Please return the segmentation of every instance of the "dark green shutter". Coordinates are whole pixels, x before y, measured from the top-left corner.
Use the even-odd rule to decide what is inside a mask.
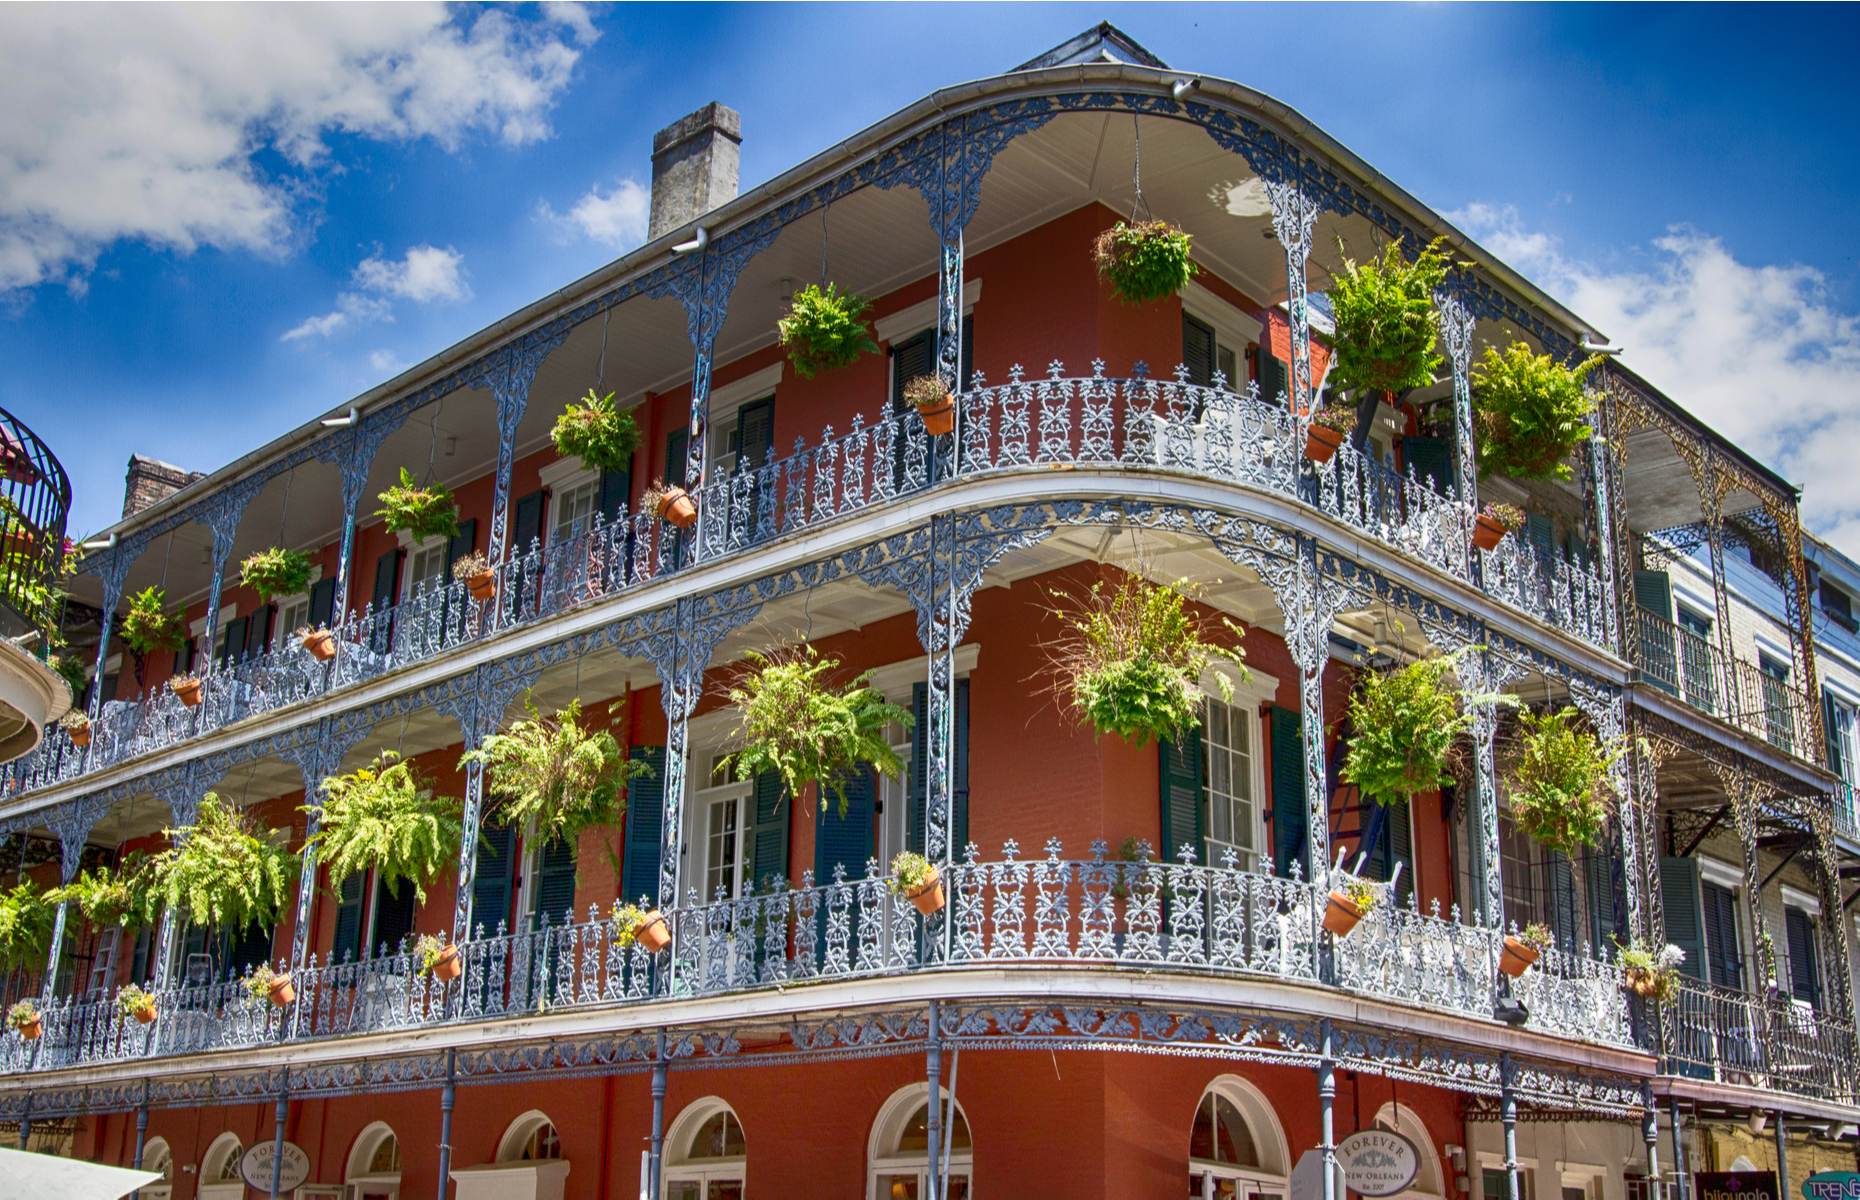
[[[1419,480],[1431,483],[1435,490],[1442,495],[1457,495],[1456,477],[1453,460],[1453,445],[1450,439],[1431,436],[1411,436],[1403,439],[1402,448],[1405,474],[1410,471]]]
[[[1658,619],[1640,624],[1639,640],[1643,678],[1666,691],[1676,692],[1678,668],[1669,576],[1665,571],[1635,570],[1634,589],[1638,609]]]
[[[1273,860],[1275,872],[1282,876],[1289,875],[1294,864],[1299,864],[1302,870],[1308,826],[1303,742],[1300,716],[1297,712],[1274,706],[1270,719]]]
[[[446,580],[450,580],[450,572],[454,563],[472,553],[476,548],[476,530],[477,522],[475,518],[459,522],[458,533],[448,542],[446,558]]]
[[[785,795],[780,776],[773,772],[765,772],[755,777],[753,789],[755,809],[750,883],[759,893],[770,890],[772,879],[777,876],[788,880],[788,856],[790,841],[790,823],[793,804]]]
[[[1386,822],[1387,865],[1390,875],[1394,875],[1397,865],[1401,868],[1396,890],[1396,899],[1404,904],[1414,888],[1414,868],[1410,803],[1404,799],[1391,802],[1383,809]]]
[[[598,511],[603,515],[603,521],[609,524],[624,517],[630,503],[631,481],[631,472],[629,468],[602,470],[599,480]]]
[[[1720,986],[1739,988],[1744,986],[1743,974],[1737,927],[1736,896],[1731,890],[1705,881],[1700,887],[1702,916],[1709,961],[1709,979]]]
[[[540,489],[517,499],[512,506],[510,553],[517,555],[525,554],[541,536],[544,516],[544,494]]]
[[[764,466],[770,459],[774,444],[774,398],[769,397],[741,405],[737,414],[737,431],[738,469]]]
[[[956,681],[954,710],[955,722],[953,733],[952,789],[953,799],[952,857],[958,861],[965,856],[970,836],[969,731],[970,696],[970,679],[963,678]]]
[[[307,620],[310,629],[327,628],[333,623],[336,586],[336,579],[332,577],[320,580],[310,587]]]
[[[1699,898],[1699,870],[1697,859],[1678,857],[1662,857],[1660,861],[1660,885],[1666,940],[1686,953],[1679,970],[1695,979],[1705,979],[1704,941]]]
[[[242,975],[251,967],[270,962],[273,943],[272,927],[253,921],[236,933],[225,937],[220,948],[221,974],[228,972]]]
[[[1672,621],[1671,587],[1668,573],[1661,570],[1647,570],[1637,569],[1634,574],[1634,585],[1636,601],[1640,608],[1666,621]]]
[[[476,849],[472,893],[471,933],[474,937],[481,928],[487,936],[495,936],[501,923],[509,922],[515,871],[515,833],[510,827],[485,823],[480,827]]]
[[[357,873],[346,876],[339,891],[334,936],[330,957],[332,963],[351,961],[361,958],[363,929],[362,924],[364,896],[365,874]]]
[[[912,731],[912,752],[907,783],[906,846],[921,853],[925,850],[925,813],[927,805],[928,733],[927,706],[927,683],[917,683],[913,685],[911,710],[915,719]],[[961,677],[955,684],[952,772],[952,857],[958,861],[964,857],[969,839],[969,730],[970,680]]]
[[[844,866],[847,879],[864,878],[868,860],[873,856],[873,825],[875,798],[871,771],[860,769],[846,782],[847,812],[843,819],[839,814],[838,805],[830,801],[825,811],[816,811],[814,877],[817,885],[831,884],[835,864]]]
[[[1523,532],[1526,541],[1533,549],[1540,560],[1546,562],[1554,561],[1554,529],[1552,521],[1548,516],[1538,513],[1528,513]]]
[[[1215,360],[1215,334],[1210,326],[1184,313],[1182,319],[1182,362],[1186,369],[1189,382],[1203,387],[1211,386]]]
[[[1614,861],[1608,854],[1597,852],[1584,858],[1585,886],[1589,920],[1589,944],[1600,953],[1610,945],[1617,928],[1617,915],[1615,871]]]
[[[246,636],[250,618],[238,617],[225,624],[218,660],[221,666],[235,665],[245,656]]]
[[[1795,998],[1819,1007],[1819,975],[1814,928],[1810,917],[1806,912],[1790,907],[1784,910],[1786,939],[1789,962],[1790,991]]]
[[[275,605],[267,604],[252,614],[246,637],[246,653],[248,657],[266,652],[270,646],[277,610]]]
[[[1257,356],[1259,395],[1262,400],[1270,404],[1278,403],[1280,396],[1289,392],[1285,365],[1272,354],[1267,343],[1263,342],[1259,346]]]
[[[397,600],[400,569],[403,552],[397,546],[385,552],[377,559],[371,601],[376,618],[371,627],[370,646],[377,653],[386,653],[392,645],[391,630],[391,619],[385,615],[393,606]]]
[[[667,437],[666,463],[663,479],[669,486],[685,487],[688,471],[689,430],[685,426],[670,430]]]
[[[1205,862],[1206,857],[1200,729],[1196,726],[1184,738],[1159,742],[1159,753],[1162,844],[1158,855],[1164,862],[1178,862],[1185,845],[1192,849],[1197,862]]]
[[[1580,940],[1572,864],[1567,856],[1557,851],[1547,851],[1546,862],[1550,891],[1552,926],[1559,946],[1565,949],[1573,948]]]
[[[962,385],[963,390],[972,389],[975,369],[973,347],[974,335],[974,321],[971,316],[964,315],[960,320],[961,338],[960,362]]]
[[[903,414],[909,407],[904,398],[904,388],[911,380],[934,373],[936,365],[934,355],[934,330],[927,330],[904,341],[893,344],[891,348],[893,374],[892,385],[893,410]]]
[[[401,881],[397,890],[390,890],[383,881],[377,880],[374,898],[374,917],[370,938],[371,948],[377,953],[390,955],[397,952],[403,939],[413,932],[417,905],[414,886],[409,882]]]
[[[637,901],[643,896],[649,905],[658,904],[664,815],[664,781],[666,766],[666,748],[662,746],[633,746],[630,757],[648,764],[651,773],[635,778],[628,784],[625,817],[624,856],[621,895],[624,900]]]
[[[1836,700],[1832,693],[1823,691],[1824,729],[1828,770],[1838,778],[1845,781],[1850,779],[1851,764],[1847,761],[1847,736],[1850,717],[1848,710]]]
[[[544,843],[538,850],[530,925],[532,929],[539,927],[545,915],[551,925],[560,926],[570,914],[575,896],[577,845],[575,839],[557,838]]]

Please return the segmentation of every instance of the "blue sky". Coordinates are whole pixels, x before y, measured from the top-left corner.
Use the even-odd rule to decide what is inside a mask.
[[[672,6],[494,9],[399,6],[377,8],[0,7],[0,303],[0,401],[49,439],[74,475],[78,529],[94,529],[115,516],[131,450],[211,469],[618,255],[640,240],[629,181],[646,182],[651,132],[711,98],[743,113],[743,184],[750,187],[939,86],[1004,70],[1100,20],[1112,20],[1175,67],[1238,79],[1290,103],[1418,197],[1444,212],[1628,347],[1627,361],[1808,490],[1809,523],[1860,551],[1860,482],[1849,449],[1860,442],[1860,165],[1860,110],[1850,62],[1860,20],[1852,7],[1526,6]]]

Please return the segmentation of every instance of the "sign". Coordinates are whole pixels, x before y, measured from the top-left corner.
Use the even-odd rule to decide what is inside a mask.
[[[1695,1172],[1696,1200],[1779,1200],[1775,1173],[1764,1171],[1735,1171],[1731,1172]]]
[[[1336,1156],[1349,1189],[1365,1197],[1388,1197],[1403,1191],[1412,1183],[1418,1171],[1419,1154],[1413,1143],[1403,1135],[1382,1129],[1370,1129],[1355,1133],[1343,1139],[1336,1147]]]
[[[254,1145],[245,1152],[240,1161],[240,1176],[248,1187],[269,1195],[271,1187],[275,1142],[268,1139]],[[287,1141],[283,1145],[283,1154],[279,1185],[279,1195],[294,1190],[305,1182],[309,1173],[309,1158],[301,1147]]]
[[[1812,1175],[1802,1183],[1801,1190],[1805,1200],[1860,1200],[1860,1172],[1848,1171],[1822,1171]]]

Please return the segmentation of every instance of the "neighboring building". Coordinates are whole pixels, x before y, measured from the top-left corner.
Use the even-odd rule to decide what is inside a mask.
[[[339,1196],[636,1196],[656,1163],[663,1196],[707,1200],[746,1195],[986,1195],[1321,1197],[1325,1139],[1381,1127],[1413,1143],[1417,1169],[1400,1196],[1621,1200],[1705,1171],[1787,1150],[1790,1182],[1855,1151],[1854,1013],[1840,879],[1856,847],[1832,829],[1840,791],[1823,735],[1822,680],[1793,489],[1622,368],[1597,374],[1598,431],[1565,483],[1476,479],[1467,388],[1475,355],[1514,340],[1571,359],[1596,335],[1583,323],[1291,111],[1241,86],[1168,68],[1105,26],[1014,72],[936,93],[748,194],[736,196],[737,115],[708,105],[655,139],[654,241],[422,365],[102,530],[76,595],[106,613],[151,585],[186,607],[187,647],[123,658],[105,632],[88,747],[56,737],[10,773],[0,829],[102,858],[159,846],[215,789],[300,847],[307,788],[396,750],[466,798],[463,867],[414,903],[365,877],[329,896],[312,863],[297,908],[275,928],[67,929],[50,958],[44,1038],[0,1040],[0,1111],[35,1145],[165,1172],[161,1200],[243,1194],[241,1155],[280,1138],[301,1153],[303,1200]],[[1579,710],[1602,735],[1628,739],[1605,847],[1575,860],[1543,851],[1513,830],[1503,785],[1517,729],[1509,708],[1480,705],[1459,784],[1378,809],[1337,784],[1348,691],[1358,669],[1456,651],[1468,690]],[[1204,701],[1198,731],[1162,745],[1094,737],[1051,697],[1053,599],[1130,573],[1193,581],[1203,614],[1242,623],[1248,674]],[[747,654],[806,638],[916,716],[892,732],[904,779],[850,778],[847,814],[716,774],[733,728],[723,693]],[[1329,360],[1317,286],[1391,237],[1416,247],[1443,233],[1461,263],[1441,296],[1447,377],[1375,407],[1361,439],[1318,467],[1300,453]],[[527,690],[547,709],[579,696],[654,773],[632,785],[623,823],[560,847],[484,822],[484,780],[459,754],[505,721]],[[1095,236],[1132,210],[1140,138],[1143,204],[1191,232],[1200,273],[1178,298],[1135,307],[1113,300],[1089,258]],[[774,340],[786,297],[830,263],[837,284],[871,297],[876,354],[803,379]],[[619,394],[644,435],[629,470],[594,472],[553,452],[550,425],[590,385]],[[459,535],[418,542],[383,531],[372,499],[405,467],[454,491]],[[1676,1002],[1653,1007],[1626,994],[1612,946],[1672,939],[1689,952]],[[303,593],[263,605],[228,572],[273,541],[310,552],[317,572]],[[881,865],[908,848],[939,862],[949,907],[926,919],[886,890]],[[1319,926],[1340,860],[1388,898],[1344,938]],[[637,896],[669,914],[670,949],[621,948],[604,913]],[[955,433],[928,438],[902,387],[935,372],[959,390]],[[1556,942],[1515,984],[1497,971],[1505,927],[1542,921]],[[465,973],[451,984],[418,975],[407,942],[419,932],[460,940]],[[1474,501],[1520,504],[1530,522],[1491,553],[1470,546]],[[295,1004],[250,1003],[235,977],[264,961],[292,972]],[[675,533],[643,501],[656,478],[690,489],[699,523]],[[496,598],[475,602],[449,567],[475,550],[497,567]],[[133,979],[154,989],[160,1015],[146,1028],[117,1015],[115,989]],[[300,628],[334,632],[333,663],[307,654]],[[198,708],[168,682],[199,676]]]

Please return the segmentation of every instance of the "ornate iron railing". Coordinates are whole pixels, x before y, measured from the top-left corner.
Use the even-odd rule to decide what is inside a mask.
[[[846,980],[975,967],[1080,967],[1269,980],[1338,989],[1480,1021],[1493,1021],[1498,997],[1499,932],[1459,922],[1458,915],[1381,903],[1345,938],[1333,939],[1321,930],[1327,889],[1304,881],[1220,866],[1108,860],[1100,842],[1089,860],[1066,860],[1056,839],[1042,859],[1024,860],[1010,841],[998,861],[980,861],[974,847],[945,873],[947,908],[928,920],[892,891],[874,859],[857,878],[836,867],[833,879],[788,889],[779,879],[766,894],[688,904],[669,913],[671,948],[656,956],[621,941],[612,922],[591,905],[585,919],[523,931],[484,931],[461,947],[462,975],[449,984],[421,974],[407,945],[365,961],[310,965],[295,974],[296,1002],[285,1009],[251,996],[240,979],[158,992],[158,1019],[146,1027],[120,1017],[109,996],[62,1001],[46,1006],[42,1040],[0,1039],[0,1070],[51,1069],[124,1058],[183,1054],[491,1018],[567,1007],[622,1005],[770,989],[796,982]],[[1550,953],[1512,989],[1529,1007],[1529,1029],[1614,1045],[1632,1045],[1634,1036],[1617,966],[1585,953]]]
[[[59,621],[64,600],[59,585],[63,570],[67,521],[71,500],[70,484],[62,465],[46,444],[12,414],[0,408],[0,637],[14,638],[35,630],[42,634]],[[38,647],[41,652],[48,648],[42,635]]]
[[[1814,728],[1807,694],[1792,681],[1739,658],[1727,659],[1712,641],[1658,614],[1637,607],[1636,663],[1646,681],[1702,712],[1725,721],[1795,756],[1820,764],[1824,752],[1808,733]]]
[[[215,672],[205,682],[202,707],[188,711],[160,684],[134,700],[108,704],[87,752],[78,752],[63,731],[50,734],[39,750],[7,768],[7,788],[16,792],[42,787],[426,658],[518,624],[544,619],[689,567],[728,558],[774,540],[956,478],[1051,466],[1158,469],[1266,489],[1303,502],[1350,528],[1459,579],[1480,579],[1490,595],[1602,648],[1611,645],[1600,575],[1576,556],[1544,557],[1510,539],[1488,554],[1471,548],[1471,510],[1412,473],[1401,476],[1345,445],[1321,468],[1306,461],[1291,413],[1257,395],[1189,384],[1181,367],[1173,380],[1105,377],[1099,362],[1089,377],[1067,377],[1056,362],[1044,378],[1026,379],[1017,368],[1007,383],[989,386],[981,379],[959,399],[963,423],[954,438],[930,439],[917,416],[887,412],[870,424],[858,415],[844,434],[827,427],[820,443],[760,465],[717,474],[697,491],[697,526],[677,533],[648,511],[596,517],[574,535],[545,546],[535,540],[498,566],[498,600],[474,603],[457,582],[434,581],[395,607],[365,610],[338,625],[335,663],[318,665],[294,640]]]
[[[1816,727],[1808,694],[1792,680],[1780,676],[1739,658],[1733,664],[1736,683],[1735,704],[1731,717],[1734,723],[1786,753],[1818,764],[1822,761],[1824,749],[1811,734]]]
[[[1671,1073],[1767,1088],[1844,1103],[1855,1103],[1860,1050],[1852,1020],[1827,1014],[1786,997],[1761,995],[1685,978],[1675,1001],[1665,1009],[1664,1050]]]

